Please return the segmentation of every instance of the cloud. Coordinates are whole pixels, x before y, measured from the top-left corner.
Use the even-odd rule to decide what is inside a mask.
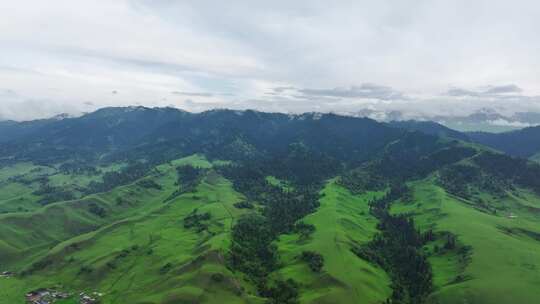
[[[44,99],[26,99],[22,100],[10,100],[8,101],[4,100],[0,105],[0,119],[7,119],[21,121],[36,119],[48,118],[64,113],[75,116],[82,114],[81,107],[71,104]]]
[[[216,3],[209,1],[129,0],[61,1],[53,6],[43,1],[21,0],[0,2],[0,22],[0,83],[20,94],[19,105],[24,100],[44,101],[51,106],[36,107],[44,113],[29,111],[36,117],[42,117],[53,109],[60,112],[86,111],[90,108],[139,104],[150,106],[165,106],[172,104],[191,110],[207,109],[214,106],[292,111],[358,111],[366,107],[386,111],[407,111],[416,115],[452,112],[471,112],[480,107],[492,106],[510,111],[538,109],[540,91],[538,51],[540,47],[537,30],[540,26],[540,1],[524,0],[518,5],[502,1],[488,4],[463,0],[441,2],[423,1],[396,3],[388,0],[343,2],[330,6],[323,1],[312,0],[260,2],[232,1]],[[1,96],[0,115],[14,117],[30,116],[14,112],[15,102]],[[197,101],[185,104],[186,97]]]
[[[404,100],[409,99],[403,93],[390,87],[369,83],[362,84],[348,87],[324,88],[300,88],[292,86],[281,86],[270,88],[272,89],[264,94],[275,98],[279,97],[282,98],[306,100],[311,101],[311,105],[318,102],[335,103],[343,99],[368,100],[393,101],[394,100]]]
[[[521,88],[514,84],[508,84],[510,85],[495,86],[488,88],[485,92],[485,94],[496,94],[515,93],[521,93],[523,90]]]
[[[274,93],[282,93],[286,91],[296,90],[296,88],[292,86],[282,86],[280,87],[276,87],[272,89]]]
[[[482,88],[472,89],[468,89],[457,87],[453,87],[448,90],[445,94],[449,96],[458,97],[495,97],[516,96],[520,96],[523,91],[523,89],[518,86],[514,84],[509,84],[505,85],[492,85]]]
[[[487,123],[492,125],[499,126],[511,127],[518,128],[523,128],[533,126],[530,124],[525,122],[517,121],[510,121],[505,119],[499,118],[499,119],[487,121]]]
[[[210,97],[214,96],[214,94],[205,92],[190,92],[173,91],[171,94],[183,96],[203,97]]]
[[[307,96],[321,96],[326,97],[349,98],[364,98],[384,100],[402,100],[406,98],[402,93],[393,89],[389,87],[373,84],[362,84],[358,86],[352,86],[348,88],[319,89],[303,89],[297,90],[301,93]]]
[[[456,97],[462,97],[464,96],[469,97],[473,96],[477,96],[481,93],[461,88],[450,88],[446,93],[446,95]]]

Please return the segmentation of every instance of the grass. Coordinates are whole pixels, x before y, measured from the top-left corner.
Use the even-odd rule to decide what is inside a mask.
[[[0,213],[4,213],[17,212],[27,211],[36,209],[37,201],[39,200],[39,196],[34,195],[31,193],[38,189],[35,185],[30,186],[26,186],[19,183],[11,182],[0,182]]]
[[[0,213],[17,212],[36,209],[37,205],[36,203],[39,199],[39,197],[31,194],[38,188],[37,183],[33,183],[29,185],[25,185],[11,180],[11,178],[18,177],[24,177],[30,179],[35,178],[43,174],[49,174],[55,170],[49,167],[37,166],[30,163],[18,163],[13,165],[7,166],[0,168]]]
[[[0,217],[0,233],[4,233],[0,238],[0,254],[6,255],[0,267],[14,271],[24,270],[33,262],[41,260],[53,261],[49,266],[28,276],[5,279],[0,290],[1,303],[24,303],[24,294],[32,289],[61,285],[64,290],[75,292],[89,292],[98,291],[104,293],[103,303],[177,303],[182,302],[227,303],[262,303],[260,299],[253,295],[253,287],[236,276],[225,267],[226,250],[230,243],[230,230],[234,222],[244,211],[232,206],[244,198],[232,189],[230,182],[210,170],[195,192],[183,194],[165,205],[162,200],[176,190],[176,173],[175,166],[187,164],[211,168],[211,164],[200,157],[194,156],[160,166],[148,176],[163,187],[162,191],[141,188],[135,183],[117,188],[110,192],[95,195],[79,200],[54,204],[26,214],[8,214]],[[212,214],[206,231],[200,232],[183,227],[183,219],[195,209]],[[96,202],[107,210],[107,216],[103,219],[87,213],[85,206],[90,202]],[[76,231],[73,227],[93,228],[86,231]],[[118,205],[119,196],[126,202]],[[214,278],[217,273],[222,274],[218,281]],[[12,237],[8,232],[17,232]]]
[[[279,253],[285,266],[276,276],[284,278],[291,278],[302,283],[301,303],[380,303],[388,297],[391,291],[389,278],[382,270],[357,257],[350,250],[353,245],[368,242],[376,231],[377,220],[370,215],[368,211],[367,201],[372,197],[381,193],[371,193],[359,196],[352,195],[349,191],[339,186],[332,181],[324,188],[320,206],[315,213],[307,216],[303,221],[315,225],[316,229],[310,240],[304,241],[299,240],[297,235],[290,235],[282,236],[278,243]],[[325,263],[321,273],[313,273],[304,262],[300,261],[297,257],[305,250],[315,251],[323,255]]]
[[[293,190],[293,186],[288,183],[289,182],[277,178],[273,176],[267,176],[266,179],[267,182],[272,185],[275,186],[279,187],[285,191],[291,191]]]
[[[50,261],[45,267],[28,275],[0,279],[0,303],[24,304],[24,294],[33,289],[57,286],[61,289],[75,293],[96,291],[104,294],[102,303],[265,303],[256,294],[255,288],[239,273],[233,273],[226,266],[227,250],[231,244],[230,231],[237,218],[250,210],[234,208],[234,204],[246,198],[234,191],[230,182],[211,169],[224,162],[211,162],[198,154],[158,166],[145,177],[159,183],[161,190],[144,188],[136,182],[102,193],[71,201],[55,203],[44,207],[32,206],[31,188],[8,182],[9,177],[19,175],[33,177],[48,173],[56,183],[71,183],[70,177],[60,175],[51,168],[22,164],[0,169],[0,207],[27,206],[31,211],[0,214],[0,271],[10,270],[20,273],[39,261]],[[540,197],[530,191],[518,189],[499,198],[486,194],[479,194],[487,203],[500,209],[495,215],[474,207],[474,203],[449,195],[430,178],[410,183],[415,199],[412,203],[398,202],[392,206],[391,213],[408,213],[414,216],[416,225],[423,231],[431,228],[438,232],[450,232],[458,236],[459,244],[473,246],[469,263],[463,263],[455,250],[433,255],[433,245],[443,246],[444,239],[428,244],[425,249],[433,268],[435,290],[428,300],[429,304],[480,303],[535,303],[540,296]],[[370,241],[376,232],[377,221],[369,212],[367,201],[383,194],[375,191],[355,196],[332,180],[323,188],[320,208],[302,220],[317,229],[308,239],[301,240],[298,234],[283,235],[276,241],[282,267],[270,275],[274,279],[293,279],[300,283],[300,303],[381,303],[391,294],[390,281],[387,274],[379,268],[359,258],[350,251],[351,247]],[[207,169],[203,180],[194,192],[180,195],[167,203],[162,202],[178,188],[176,166],[191,165]],[[184,227],[184,218],[195,210],[212,215],[204,231]],[[299,257],[303,251],[314,251],[324,256],[324,267],[320,273],[314,272]],[[88,207],[92,202],[107,211],[105,218],[91,213]],[[284,187],[289,185],[273,177],[267,177],[270,183]],[[82,177],[72,179],[76,185],[89,181]],[[117,170],[120,163],[106,170]]]
[[[93,181],[99,182],[102,181],[102,175],[107,172],[119,170],[126,165],[122,163],[116,163],[105,166],[98,166],[99,174],[69,174],[61,172],[58,168],[41,166],[30,163],[19,163],[1,168],[0,169],[0,214],[6,213],[34,211],[42,207],[38,202],[43,197],[38,195],[34,195],[33,192],[39,189],[40,183],[38,179],[43,177],[47,177],[49,185],[71,191],[77,197],[81,197],[82,193],[81,190]],[[14,181],[13,178],[23,179],[24,183],[20,181]]]
[[[212,167],[212,163],[208,161],[205,157],[205,156],[199,154],[195,154],[190,156],[176,160],[170,162],[173,166],[192,165],[190,166],[201,168],[210,168]]]
[[[19,175],[24,175],[40,173],[41,174],[51,172],[55,170],[49,167],[32,165],[34,164],[27,162],[22,162],[0,168],[0,180],[3,181],[11,177]]]
[[[417,223],[423,230],[432,227],[437,231],[448,231],[456,234],[461,243],[472,246],[472,256],[469,264],[463,269],[454,255],[434,255],[430,259],[433,268],[436,291],[430,299],[432,303],[486,303],[535,303],[540,297],[540,290],[537,286],[540,282],[540,241],[522,233],[514,232],[523,230],[540,233],[540,219],[518,206],[524,206],[522,200],[539,208],[540,198],[527,191],[520,192],[524,198],[518,199],[513,195],[492,203],[506,206],[509,212],[517,214],[517,218],[510,218],[500,212],[496,215],[486,213],[471,207],[470,203],[448,195],[444,190],[436,186],[430,178],[412,184],[415,195],[415,202],[411,204],[401,204],[393,206],[392,211],[396,213],[413,213]],[[461,275],[466,280],[458,283],[453,282],[457,275]]]

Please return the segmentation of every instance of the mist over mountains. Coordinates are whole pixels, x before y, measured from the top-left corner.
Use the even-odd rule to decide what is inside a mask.
[[[399,111],[383,112],[364,110],[354,113],[309,113],[297,114],[271,113],[248,110],[243,111],[237,110],[218,109],[195,113],[169,107],[155,108],[132,106],[130,107],[109,107],[79,116],[60,114],[48,119],[44,119],[20,122],[10,121],[0,121],[0,152],[9,157],[17,157],[37,155],[55,158],[69,157],[70,153],[95,153],[96,148],[118,152],[126,150],[141,151],[146,149],[146,153],[164,153],[168,144],[174,143],[175,150],[179,140],[183,146],[190,146],[204,138],[211,138],[212,145],[230,140],[233,133],[242,130],[248,138],[256,139],[261,133],[275,138],[276,143],[282,141],[283,131],[289,137],[303,136],[301,132],[306,132],[305,120],[338,123],[341,133],[346,133],[353,137],[364,133],[367,125],[378,126],[379,134],[392,134],[391,129],[404,130],[481,144],[514,156],[537,160],[540,153],[540,125],[540,113],[523,112],[508,116],[486,109],[481,110],[467,116],[451,116],[417,117],[413,119]],[[376,137],[370,137],[370,144],[374,143]],[[321,139],[312,138],[316,142],[321,143]],[[332,130],[339,128],[333,125]]]
[[[497,133],[511,131],[540,125],[540,112],[517,112],[508,114],[491,108],[484,108],[474,111],[467,115],[450,115],[426,114],[414,113],[396,110],[386,110],[378,109],[364,108],[357,111],[336,111],[332,113],[346,116],[370,118],[381,122],[404,121],[431,121],[461,132],[482,132]],[[33,121],[61,120],[67,118],[77,117],[87,114],[86,112],[76,114],[60,113],[48,118]],[[16,122],[7,118],[0,117],[0,124],[5,127]],[[135,108],[139,106],[133,106],[125,108]]]
[[[349,112],[343,114],[359,117],[368,117],[380,121],[390,122],[391,121],[406,121],[410,120],[427,121],[433,121],[462,132],[476,131],[489,132],[502,132],[514,130],[540,125],[540,113],[536,112],[518,112],[511,114],[505,114],[496,110],[488,108],[483,108],[468,115],[438,115],[412,114],[394,110],[388,111],[383,111],[368,109],[364,109],[357,112]]]

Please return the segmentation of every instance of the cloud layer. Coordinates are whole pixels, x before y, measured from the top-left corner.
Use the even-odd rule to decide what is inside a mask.
[[[101,0],[91,1],[68,0],[49,2],[34,0],[0,2],[0,118],[25,119],[48,116],[61,112],[79,113],[104,106],[123,105],[173,106],[198,111],[214,107],[251,108],[272,111],[359,111],[363,109],[401,110],[414,114],[431,113],[470,112],[483,107],[490,107],[506,111],[538,111],[540,90],[537,73],[540,69],[540,41],[538,36],[540,5],[537,1],[431,1],[339,1],[330,5],[325,1],[274,1],[270,2],[236,1]]]

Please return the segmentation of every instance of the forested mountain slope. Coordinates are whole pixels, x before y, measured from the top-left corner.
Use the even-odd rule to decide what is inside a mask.
[[[42,119],[44,120],[39,120],[23,122],[7,121],[0,121],[0,142],[3,143],[8,142],[15,139],[20,138],[37,131],[46,125],[55,121],[55,119]]]
[[[514,303],[534,303],[540,296],[540,255],[540,166],[446,136],[440,137],[378,123],[372,120],[321,114],[289,115],[243,111],[218,110],[194,114],[172,109],[108,108],[81,117],[52,121],[30,132],[17,133],[1,145],[0,194],[0,270],[8,273],[0,278],[0,303],[24,303],[27,292],[49,289],[46,303],[80,303],[80,292],[106,303]],[[49,295],[68,292],[68,299],[54,299]]]
[[[461,140],[466,141],[470,141],[469,137],[465,133],[454,130],[447,127],[438,123],[430,121],[421,121],[409,120],[407,121],[393,121],[389,123],[390,126],[411,131],[417,131],[432,135],[443,137],[447,137]]]
[[[502,133],[496,133],[474,132],[467,133],[472,140],[483,145],[485,145],[512,155],[527,158],[533,158],[536,154],[540,153],[540,127],[530,127],[519,130]]]
[[[289,144],[300,141],[334,157],[347,158],[364,158],[389,141],[396,139],[403,131],[394,129],[366,118],[356,118],[326,114],[314,114],[290,115],[249,111],[213,110],[197,114],[184,112],[170,108],[158,108],[131,107],[127,108],[105,108],[78,118],[70,118],[50,123],[32,132],[17,137],[3,144],[0,150],[0,156],[9,159],[40,161],[44,163],[68,160],[73,153],[89,161],[99,159],[105,155],[111,158],[118,158],[127,153],[144,157],[157,159],[190,154],[195,152],[220,153],[240,153],[239,157],[253,147],[260,153],[275,153],[284,151]],[[19,123],[16,128],[24,129],[24,123]]]

